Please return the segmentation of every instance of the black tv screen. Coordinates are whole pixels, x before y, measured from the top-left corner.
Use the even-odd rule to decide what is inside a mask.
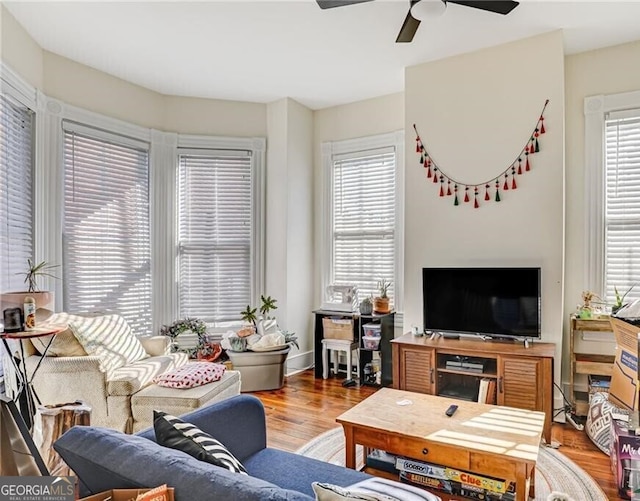
[[[473,334],[501,338],[541,338],[541,313],[540,309],[541,287],[541,268],[423,268],[423,309],[425,330],[447,334]]]

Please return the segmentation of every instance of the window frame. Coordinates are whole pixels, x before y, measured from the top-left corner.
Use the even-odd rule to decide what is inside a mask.
[[[36,133],[38,100],[36,90],[20,77],[4,63],[0,61],[0,91],[9,100],[20,106],[27,108],[31,114],[31,164],[30,168],[31,182],[31,224],[32,228],[31,235],[31,247],[30,251],[32,259],[36,259],[36,234],[34,230],[36,215],[37,204],[36,193],[37,185],[36,181],[37,177],[36,172]],[[24,271],[26,271],[27,264],[25,261],[24,266]]]
[[[325,142],[321,143],[323,175],[323,188],[321,229],[323,243],[320,249],[321,257],[321,273],[319,293],[322,300],[333,275],[333,219],[334,157],[349,154],[370,150],[377,150],[391,147],[394,149],[396,170],[395,175],[395,221],[394,252],[396,257],[394,265],[394,284],[395,294],[393,307],[396,312],[396,325],[402,326],[404,266],[404,130],[352,139]]]
[[[63,272],[61,276],[63,284],[63,310],[83,313],[93,313],[93,311],[70,309],[70,286],[73,280],[69,279],[68,263],[66,259],[64,245],[68,238],[65,225],[67,202],[66,179],[66,135],[71,134],[74,140],[77,133],[80,143],[86,140],[98,142],[102,147],[105,145],[137,152],[144,152],[147,162],[131,164],[138,177],[138,168],[144,166],[146,179],[146,196],[142,204],[146,206],[147,211],[146,218],[142,223],[148,233],[148,241],[144,241],[148,247],[148,255],[145,255],[145,264],[148,257],[148,290],[144,290],[145,294],[139,297],[144,297],[146,302],[145,307],[139,315],[134,315],[140,319],[148,318],[143,329],[135,323],[134,318],[128,318],[127,314],[122,312],[138,335],[153,334],[153,268],[151,247],[153,243],[152,232],[151,192],[152,188],[151,173],[151,145],[149,141],[142,140],[108,130],[95,127],[86,123],[63,119],[61,137],[63,190],[62,195],[62,254],[63,258],[62,265]],[[128,278],[132,272],[129,268],[121,278]],[[92,270],[91,275],[98,272],[93,261],[91,265]],[[113,303],[113,293],[108,293],[108,303]],[[92,174],[97,172],[94,165],[91,169]],[[122,251],[120,242],[116,247]],[[76,235],[76,239],[85,237]],[[136,181],[135,186],[141,185]],[[100,307],[97,311],[104,311]],[[130,283],[127,279],[124,283]],[[107,311],[113,311],[107,307]]]
[[[589,96],[584,99],[585,133],[585,229],[586,240],[584,280],[586,289],[590,290],[603,297],[605,293],[605,237],[606,233],[605,218],[606,205],[605,156],[605,143],[606,137],[605,124],[607,113],[629,109],[640,108],[640,90],[622,93],[603,95]]]
[[[179,311],[179,299],[177,298],[179,285],[179,230],[178,226],[179,212],[179,156],[183,153],[192,153],[199,150],[203,152],[226,151],[243,151],[248,152],[251,159],[251,195],[252,199],[251,220],[251,279],[251,304],[258,304],[260,296],[263,290],[265,277],[265,226],[266,222],[265,205],[265,167],[266,139],[257,137],[247,138],[219,137],[195,135],[178,135],[175,159],[175,193],[176,201],[174,219],[175,224],[174,241],[175,254],[174,259],[176,274],[174,284],[174,289],[176,296],[176,316]],[[231,326],[240,322],[230,322],[215,322],[207,323],[209,334],[222,334]]]

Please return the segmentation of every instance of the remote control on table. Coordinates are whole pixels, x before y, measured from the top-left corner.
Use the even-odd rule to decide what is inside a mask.
[[[455,413],[458,408],[458,406],[456,405],[449,406],[449,407],[445,413],[448,417],[450,417]]]

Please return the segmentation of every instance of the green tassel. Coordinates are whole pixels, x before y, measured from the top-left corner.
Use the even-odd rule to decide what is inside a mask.
[[[421,165],[424,164],[424,157],[422,154],[420,158],[420,163]]]
[[[458,206],[459,204],[459,202],[457,194],[456,193],[454,200],[454,206]]]
[[[499,193],[499,191],[500,190],[496,189],[495,201],[498,202],[500,202],[501,201]]]
[[[540,151],[539,149],[539,145],[537,137],[535,140],[535,151],[536,153]]]

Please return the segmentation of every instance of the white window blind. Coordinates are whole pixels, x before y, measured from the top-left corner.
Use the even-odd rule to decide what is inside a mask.
[[[394,147],[333,155],[333,199],[332,216],[333,222],[332,283],[340,285],[358,285],[359,299],[372,294],[377,296],[377,281],[381,279],[391,280],[392,284],[388,291],[389,297],[393,299],[396,281],[394,275],[395,263],[396,189],[395,185],[396,173],[396,156]]]
[[[64,310],[76,313],[89,312],[119,313],[126,318],[137,335],[151,333],[152,318],[151,297],[149,194],[149,160],[148,145],[143,142],[92,129],[72,122],[64,122],[64,221],[63,225],[64,295]]]
[[[27,259],[33,257],[33,240],[32,236],[33,218],[32,210],[33,190],[32,174],[33,170],[32,142],[33,138],[33,113],[29,109],[4,95],[0,95],[0,102],[0,291],[25,291],[24,277],[17,274],[22,271],[26,271]]]
[[[252,233],[253,229],[252,212],[252,167],[250,151],[188,151],[179,152],[179,308],[181,317],[197,317],[209,323],[229,321],[239,319],[241,311],[252,302]]]
[[[640,298],[640,109],[609,113],[605,121],[605,182],[606,186],[605,217],[605,296],[611,301],[615,298],[614,285],[621,295],[636,284],[625,300]]]

